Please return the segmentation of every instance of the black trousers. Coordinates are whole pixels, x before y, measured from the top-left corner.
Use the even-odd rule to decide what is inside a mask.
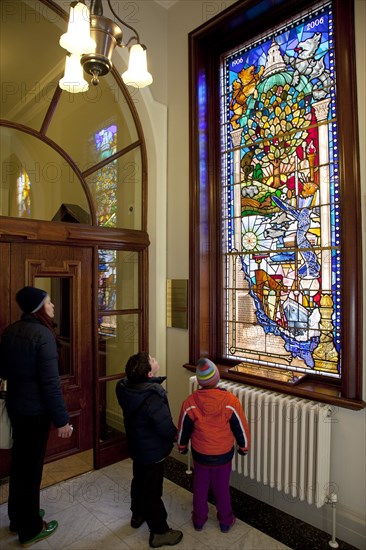
[[[151,464],[143,464],[133,461],[133,479],[131,485],[131,510],[134,515],[139,515],[145,518],[149,528],[152,533],[161,534],[166,532],[169,528],[167,521],[167,513],[162,499],[163,489],[164,460],[160,462]]]
[[[40,490],[44,460],[50,427],[50,417],[42,415],[34,416],[11,415],[11,420],[13,431],[13,446],[11,452],[11,462],[9,484],[8,513],[12,530],[18,532],[19,541],[23,543],[35,537],[43,528],[43,519],[39,516],[40,500]]]

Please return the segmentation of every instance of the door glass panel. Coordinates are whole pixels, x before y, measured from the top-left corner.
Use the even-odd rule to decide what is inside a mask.
[[[139,328],[140,314],[129,314],[127,315],[107,315],[99,317],[99,377],[112,376],[123,372],[128,358],[139,351]]]
[[[83,210],[83,223],[91,223],[90,209],[84,189],[79,179],[73,171],[69,163],[47,144],[38,138],[12,128],[1,127],[0,140],[0,215],[15,217],[50,221],[54,218],[60,221],[59,214],[63,204]]]
[[[98,277],[98,309],[104,311],[122,310],[131,309],[137,309],[139,305],[138,280],[138,253],[131,251],[122,251],[101,249],[99,252]]]
[[[59,370],[60,376],[69,376],[73,374],[74,370],[73,362],[72,345],[71,314],[71,281],[69,277],[34,277],[34,286],[44,290],[49,294],[51,301],[55,306],[54,311],[55,312],[54,321],[56,324],[55,330],[57,335],[57,346],[59,358]]]
[[[99,439],[100,443],[113,440],[120,440],[122,435],[125,431],[124,427],[122,411],[117,399],[115,391],[117,380],[100,382],[99,385]]]
[[[94,200],[96,211],[98,225],[106,227],[114,227],[132,229],[142,229],[142,164],[140,148],[135,148],[127,153],[96,171],[86,178],[89,188]]]

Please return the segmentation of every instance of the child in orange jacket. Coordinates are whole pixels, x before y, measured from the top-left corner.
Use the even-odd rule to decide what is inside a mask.
[[[211,486],[215,499],[218,519],[221,531],[225,533],[229,531],[235,521],[231,506],[230,487],[231,462],[234,454],[234,444],[236,440],[238,453],[244,455],[248,453],[250,442],[249,428],[246,417],[239,401],[233,394],[218,386],[220,379],[220,374],[215,364],[207,358],[201,358],[197,364],[196,375],[198,383],[201,387],[195,391],[183,402],[178,425],[178,451],[183,454],[187,453],[189,440],[191,438],[191,447],[194,464],[193,507],[192,518],[194,527],[197,531],[201,531],[208,517],[208,491]]]

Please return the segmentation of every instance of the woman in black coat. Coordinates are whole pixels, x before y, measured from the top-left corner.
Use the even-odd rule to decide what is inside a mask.
[[[11,532],[17,533],[22,546],[27,547],[48,537],[57,529],[58,523],[54,520],[47,523],[43,521],[44,510],[40,510],[40,490],[44,460],[51,423],[58,429],[58,437],[67,438],[73,434],[61,389],[58,367],[58,357],[53,318],[54,314],[54,307],[47,293],[41,289],[27,286],[21,289],[16,296],[16,300],[23,312],[21,319],[7,327],[2,334],[0,348],[0,378],[7,379],[7,388],[6,405],[13,431],[13,446],[11,452],[11,461],[9,485],[8,511]]]

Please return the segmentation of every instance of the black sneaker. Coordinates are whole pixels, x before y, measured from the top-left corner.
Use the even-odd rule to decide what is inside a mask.
[[[142,516],[138,515],[132,515],[130,524],[131,526],[132,527],[136,529],[140,527],[145,521],[145,520]]]
[[[172,546],[177,544],[181,541],[183,537],[183,533],[178,530],[169,529],[168,531],[162,534],[150,533],[149,544],[151,548],[157,548],[163,546]]]

